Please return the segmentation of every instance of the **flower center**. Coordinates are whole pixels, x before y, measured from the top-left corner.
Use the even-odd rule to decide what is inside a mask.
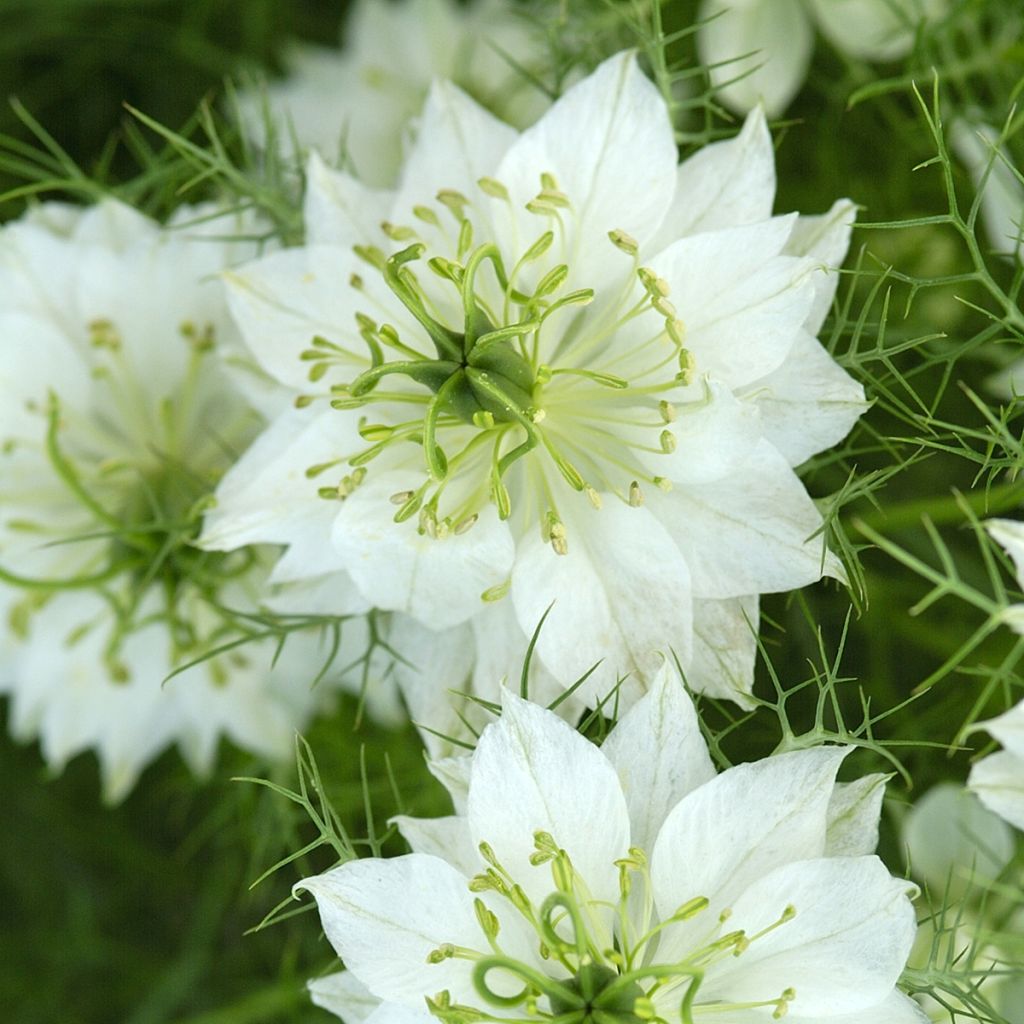
[[[184,372],[169,394],[160,399],[126,350],[118,326],[109,319],[96,319],[87,326],[93,354],[92,375],[96,388],[85,407],[73,407],[51,392],[46,407],[33,410],[47,420],[43,443],[13,438],[4,449],[17,459],[21,448],[40,449],[52,474],[43,500],[10,499],[26,504],[21,518],[5,525],[39,538],[39,546],[60,545],[75,573],[33,578],[18,573],[15,566],[0,566],[0,580],[25,592],[9,614],[16,633],[27,636],[33,614],[60,591],[88,589],[103,595],[111,605],[113,626],[104,650],[111,680],[128,681],[128,671],[118,655],[124,638],[155,616],[167,623],[174,661],[195,654],[200,642],[192,616],[179,607],[186,591],[213,601],[224,580],[245,570],[252,561],[251,553],[207,553],[192,546],[201,526],[201,515],[220,476],[255,431],[257,424],[247,409],[226,402],[209,361],[214,345],[213,331],[184,322],[178,330],[185,345]],[[93,623],[83,623],[67,642],[93,628]]]
[[[489,867],[470,881],[471,892],[496,894],[537,933],[537,958],[529,964],[510,956],[502,947],[499,917],[477,896],[475,903],[477,919],[490,953],[445,944],[427,956],[431,964],[454,958],[473,961],[473,986],[484,1008],[455,1003],[447,990],[426,999],[429,1010],[444,1024],[477,1024],[481,1021],[552,1022],[559,1024],[636,1024],[677,1019],[686,1024],[706,1015],[717,1021],[723,1011],[769,1008],[775,1020],[782,1017],[797,994],[790,986],[764,1000],[733,1002],[707,998],[702,991],[705,978],[721,960],[742,956],[756,941],[792,920],[797,911],[789,905],[777,921],[752,936],[742,930],[724,931],[730,912],[723,909],[717,923],[698,930],[693,946],[673,960],[659,960],[659,951],[672,941],[672,930],[706,913],[710,900],[699,896],[688,901],[666,919],[657,923],[646,855],[636,847],[618,862],[620,899],[616,905],[594,899],[566,853],[548,833],[537,832],[531,863],[535,866],[550,865],[554,889],[537,908],[499,862],[488,843],[480,843],[480,852]]]
[[[396,522],[420,515],[419,531],[433,536],[470,528],[484,504],[492,503],[503,520],[524,503],[523,524],[537,524],[558,554],[568,550],[559,503],[567,490],[585,495],[596,508],[608,492],[635,506],[642,502],[645,483],[669,490],[669,479],[650,470],[650,456],[673,452],[676,440],[669,426],[676,412],[667,397],[692,381],[694,360],[683,346],[684,327],[668,299],[668,284],[637,262],[638,244],[622,231],[610,231],[611,284],[593,313],[594,288],[569,288],[574,241],[569,227],[576,212],[551,175],[543,174],[541,191],[525,208],[545,225],[533,242],[512,255],[495,240],[474,243],[474,234],[490,229],[490,213],[451,189],[438,193],[438,201],[454,217],[457,231],[432,207],[413,208],[422,226],[381,225],[390,239],[411,244],[390,256],[374,246],[356,246],[356,253],[378,272],[407,315],[403,330],[361,312],[355,319],[370,356],[370,367],[347,384],[332,386],[332,407],[349,410],[384,405],[393,420],[395,407],[411,406],[416,412],[404,422],[361,422],[360,434],[370,447],[342,459],[359,472],[386,450],[405,452],[410,442],[421,447],[428,478],[420,487],[393,495]],[[344,364],[353,354],[320,337],[301,357],[313,363],[309,377],[318,381],[334,363]],[[511,202],[507,188],[487,177],[478,182],[485,199]],[[322,488],[324,498],[344,499],[363,477],[350,473],[337,488]],[[352,286],[373,302],[360,275],[353,275]],[[394,377],[418,386],[386,386]],[[310,476],[328,466],[309,467]]]

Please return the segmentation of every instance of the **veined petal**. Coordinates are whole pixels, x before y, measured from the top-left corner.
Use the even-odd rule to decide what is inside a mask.
[[[819,342],[804,330],[800,330],[788,355],[778,368],[742,390],[740,394],[759,410],[762,433],[786,458],[790,465],[797,466],[810,457],[842,440],[869,406],[862,386],[843,370]]]
[[[849,198],[836,201],[826,215],[800,216],[784,250],[787,254],[812,258],[819,262],[819,271],[811,276],[815,286],[815,299],[804,327],[812,335],[818,334],[828,314],[839,283],[838,271],[846,257],[856,215],[856,206]]]
[[[754,447],[746,464],[724,479],[689,488],[651,496],[647,505],[680,547],[692,574],[694,596],[702,598],[727,598],[795,589],[829,575],[842,578],[842,567],[825,549],[822,536],[812,537],[821,527],[821,517],[803,486],[781,455],[765,440]]]
[[[651,874],[657,908],[663,920],[692,898],[706,896],[712,907],[678,931],[686,934],[701,933],[717,921],[718,913],[761,876],[783,865],[821,856],[825,850],[828,806],[839,766],[849,748],[821,747],[778,755],[730,768],[683,798],[670,813],[659,834],[651,858]],[[685,948],[684,936],[668,931],[665,942]]]
[[[715,771],[702,736],[694,707],[676,670],[666,661],[653,679],[647,692],[617,723],[601,747],[602,752],[618,773],[629,810],[632,844],[651,851],[667,815],[683,796],[715,777]]]
[[[402,815],[391,818],[389,822],[397,825],[399,831],[414,853],[433,855],[447,861],[469,878],[480,868],[480,857],[471,837],[467,817],[458,815],[436,818],[418,818]]]
[[[1007,750],[1002,750],[983,758],[972,767],[968,780],[968,786],[980,799],[985,806],[1019,829],[1024,830],[1024,758],[1019,757]]]
[[[347,172],[329,168],[317,151],[312,150],[307,167],[307,185],[304,203],[304,218],[307,245],[336,245],[347,247],[357,244],[379,244],[381,222],[387,218],[394,201],[394,192],[369,188]]]
[[[597,288],[621,266],[621,258],[607,238],[609,230],[626,230],[643,245],[654,236],[672,200],[676,174],[676,149],[666,106],[655,86],[642,74],[632,51],[609,58],[591,75],[568,90],[544,116],[514,143],[494,175],[509,189],[512,206],[495,206],[503,213],[510,211],[517,242],[530,241],[546,226],[545,219],[522,209],[541,189],[540,173],[551,174],[571,205],[564,217],[568,242],[562,259],[571,267],[573,286]]]
[[[550,865],[530,865],[530,856],[535,852],[534,833],[546,831],[567,854],[595,900],[614,904],[618,896],[618,871],[613,862],[626,855],[630,842],[629,815],[618,776],[606,757],[593,745],[555,715],[504,690],[501,720],[485,728],[473,758],[467,813],[473,842],[489,842],[501,864],[537,905],[553,890]]]
[[[904,880],[894,878],[877,856],[807,860],[784,865],[756,880],[734,903],[728,927],[753,937],[780,921],[789,906],[796,914],[752,942],[740,956],[723,958],[708,970],[701,995],[708,999],[723,998],[738,1002],[775,999],[783,989],[792,988],[797,993],[792,1005],[803,1016],[849,1013],[877,1006],[893,992],[916,935],[916,918],[909,898],[917,889]]]
[[[546,666],[565,686],[573,682],[604,658],[604,684],[631,672],[652,676],[660,664],[659,654],[672,647],[683,660],[688,659],[692,642],[692,620],[689,569],[671,536],[646,508],[630,508],[615,495],[606,495],[601,511],[586,509],[568,521],[568,554],[559,556],[533,531],[520,543],[512,576],[512,597],[522,630],[530,635],[548,608],[552,607],[535,648]],[[590,704],[598,695],[598,685],[593,676],[579,693]]]
[[[671,300],[685,323],[684,343],[695,359],[698,373],[708,373],[736,389],[757,380],[779,367],[791,349],[815,299],[809,260],[781,255],[795,224],[795,214],[752,225],[720,230],[681,239],[650,261],[651,268],[669,283]]]
[[[694,651],[692,661],[686,671],[687,684],[695,692],[718,698],[731,700],[744,709],[755,706],[750,697],[753,687],[759,617],[759,600],[757,594],[721,600],[694,599]]]
[[[315,897],[326,936],[355,977],[379,998],[420,1010],[424,997],[449,988],[454,1001],[466,1002],[473,996],[472,963],[455,958],[428,964],[427,955],[446,942],[474,949],[486,949],[486,941],[476,919],[466,877],[438,857],[415,853],[386,860],[372,859],[351,861],[324,874],[302,879],[293,891],[308,891]]]
[[[451,82],[434,80],[419,124],[417,140],[405,162],[393,209],[395,220],[409,219],[415,205],[431,203],[439,190],[446,189],[457,191],[468,197],[478,193],[477,181],[482,177],[494,175],[500,160],[517,138],[516,131],[493,116]]]
[[[483,592],[507,580],[515,557],[515,546],[508,525],[500,520],[494,507],[483,508],[476,523],[465,533],[452,532],[442,538],[418,533],[415,522],[394,523],[389,497],[408,488],[410,474],[385,473],[371,475],[342,505],[335,520],[332,537],[336,552],[346,561],[348,571],[367,599],[378,608],[404,612],[433,629],[444,629],[464,622],[479,611]]]
[[[874,853],[878,842],[879,820],[888,776],[881,774],[871,774],[855,781],[836,785],[829,803],[825,853],[829,856],[863,856]]]
[[[716,96],[735,111],[747,112],[762,102],[769,116],[776,116],[784,111],[802,84],[809,64],[813,45],[813,30],[800,0],[704,0],[697,17],[702,22],[717,15],[698,31],[698,48],[702,63],[712,68],[712,81],[717,85]]]
[[[349,1024],[365,1024],[366,1020],[380,1004],[380,1000],[376,997],[349,971],[338,971],[331,974],[311,980],[306,985],[314,1004],[333,1013]]]
[[[684,236],[766,221],[771,217],[775,195],[776,181],[773,147],[763,108],[757,106],[747,117],[740,133],[733,138],[705,146],[679,166],[674,199],[663,223],[651,245],[652,250],[657,251]]]
[[[348,285],[351,276],[363,274],[366,265],[348,248],[321,245],[280,250],[224,275],[231,312],[257,362],[267,373],[294,390],[304,391],[312,387],[309,378],[310,363],[300,358],[318,336],[335,345],[351,358],[340,375],[343,380],[355,375],[367,367],[364,345],[358,334],[355,313],[365,306],[374,307],[370,297]],[[376,274],[366,276],[365,286],[371,293],[384,292]],[[407,321],[395,325],[407,328]]]

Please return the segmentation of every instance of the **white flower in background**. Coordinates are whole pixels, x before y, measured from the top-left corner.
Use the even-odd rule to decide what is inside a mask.
[[[994,719],[979,724],[978,728],[983,729],[1001,743],[1004,749],[981,759],[972,767],[968,781],[969,788],[978,795],[983,804],[1017,828],[1024,831],[1024,700],[1008,711]]]
[[[315,148],[331,161],[342,151],[362,180],[375,185],[392,185],[400,168],[411,122],[420,113],[433,78],[449,78],[502,119],[525,127],[548,106],[547,95],[529,79],[545,57],[543,36],[509,0],[476,0],[464,5],[452,0],[357,0],[348,17],[342,50],[297,43],[284,55],[288,77],[261,90],[251,89],[240,92],[240,110],[247,129],[254,138],[262,138],[266,104],[274,117],[279,137],[287,144],[292,131],[301,145]]]
[[[255,611],[273,561],[272,553],[208,554],[189,545],[199,522],[195,507],[259,427],[259,420],[233,388],[216,350],[238,342],[215,275],[254,249],[198,236],[231,231],[231,222],[167,230],[123,205],[108,200],[86,211],[51,203],[0,231],[0,609],[0,687],[10,693],[12,731],[21,738],[39,736],[46,761],[56,770],[81,750],[96,749],[108,800],[123,798],[144,766],[175,740],[196,772],[210,769],[221,734],[262,755],[284,756],[323,692],[309,687],[329,649],[307,634],[291,636],[273,669],[274,639],[247,644],[163,682],[172,670],[250,629],[238,613]],[[186,209],[185,218],[209,212]]]
[[[783,113],[804,82],[813,52],[816,27],[838,51],[855,59],[880,62],[898,60],[910,52],[920,22],[944,9],[946,0],[703,0],[698,18],[708,21],[698,31],[698,46],[702,62],[710,68],[713,83],[719,87],[716,96],[734,110],[745,112],[762,103],[772,117]]]
[[[908,867],[916,879],[926,884],[934,913],[923,916],[910,965],[925,968],[929,961],[958,963],[960,972],[975,971],[977,991],[1013,1024],[1024,1022],[1020,972],[1011,977],[1015,957],[1011,949],[1005,948],[993,926],[999,920],[1005,921],[1006,934],[1019,934],[1023,916],[1010,914],[1008,919],[998,907],[1001,874],[1014,857],[1016,845],[1013,831],[998,815],[986,809],[974,794],[951,782],[936,785],[910,807],[902,824]],[[944,993],[945,1006],[932,996],[918,995],[919,1001],[934,1022],[949,1022],[951,994]],[[984,906],[984,918],[978,911]]]
[[[758,593],[791,589],[843,571],[819,535],[823,521],[792,467],[844,437],[864,408],[863,393],[815,339],[832,299],[851,224],[852,204],[842,200],[823,218],[773,217],[773,152],[762,114],[754,113],[737,139],[709,147],[679,166],[664,102],[630,55],[619,55],[568,92],[534,127],[518,135],[449,84],[435,85],[397,194],[372,191],[314,158],[310,163],[306,247],[280,251],[228,276],[231,310],[262,367],[301,395],[298,409],[277,419],[226,477],[206,521],[203,546],[219,550],[265,541],[287,544],[290,577],[320,580],[340,606],[358,597],[416,621],[446,648],[490,659],[490,652],[521,651],[549,605],[535,660],[563,688],[603,659],[583,694],[591,702],[625,673],[634,673],[632,700],[671,646],[695,687],[743,701],[751,683]]]
[[[885,778],[875,775],[843,786],[834,779],[848,748],[822,747],[792,752],[715,773],[689,699],[674,671],[664,670],[598,749],[551,713],[504,691],[501,719],[485,729],[471,758],[434,766],[453,794],[456,814],[440,819],[396,819],[414,853],[387,860],[356,860],[297,884],[315,896],[326,935],[349,971],[313,983],[316,1000],[349,1021],[446,1022],[490,1020],[583,1022],[698,1021],[815,1021],[900,1024],[925,1020],[915,1004],[895,988],[915,934],[911,883],[893,877],[873,852]]]

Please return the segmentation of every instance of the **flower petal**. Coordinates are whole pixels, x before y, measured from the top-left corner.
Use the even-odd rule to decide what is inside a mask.
[[[744,709],[755,706],[750,697],[753,688],[759,616],[758,595],[745,595],[740,597],[722,600],[694,599],[694,651],[692,661],[686,671],[687,684],[695,692],[733,701]]]
[[[541,191],[540,173],[550,173],[571,204],[571,213],[564,217],[569,242],[562,258],[571,269],[570,287],[600,287],[610,269],[617,274],[623,258],[607,239],[608,232],[620,228],[643,244],[654,236],[671,202],[675,186],[677,155],[667,108],[658,90],[643,74],[632,51],[605,60],[590,76],[568,90],[554,106],[513,144],[495,174],[511,193],[511,203],[496,209],[513,216],[513,229],[523,241],[532,241],[545,226],[543,218],[526,211],[523,206]]]
[[[655,674],[660,664],[658,653],[674,649],[684,661],[689,658],[692,643],[689,569],[671,536],[646,508],[630,508],[615,495],[606,495],[601,511],[586,509],[567,521],[568,553],[560,557],[533,531],[520,543],[512,578],[512,597],[522,630],[531,635],[547,609],[551,608],[536,648],[546,667],[567,687],[603,659],[604,677],[594,674],[579,694],[589,703],[594,702],[600,687],[627,673],[638,672],[641,677]]]
[[[941,8],[943,0],[890,0],[810,0],[810,5],[824,35],[842,52],[861,59],[876,61],[891,61],[907,55],[913,45],[915,31],[929,13],[928,7]]]
[[[869,406],[862,386],[844,371],[818,341],[801,329],[785,361],[775,370],[740,392],[760,411],[760,424],[765,437],[795,466],[842,440]]]
[[[379,244],[381,236],[380,223],[386,220],[394,201],[394,193],[370,188],[346,172],[329,168],[317,151],[313,150],[308,161],[303,217],[306,228],[306,245],[337,245],[347,247],[357,244]]]
[[[1024,522],[999,518],[985,520],[985,527],[987,532],[1004,550],[1013,562],[1016,572],[1018,585],[1024,587]],[[1024,739],[1019,753],[1024,757]]]
[[[397,825],[399,831],[414,853],[433,855],[445,860],[468,877],[480,869],[479,855],[470,835],[467,817],[457,815],[435,818],[422,818],[400,815],[390,819],[388,823]]]
[[[353,860],[326,873],[301,880],[293,891],[308,891],[315,897],[326,936],[355,977],[377,997],[420,1010],[424,997],[449,988],[454,1001],[465,1002],[473,999],[472,963],[452,958],[433,964],[427,963],[427,955],[445,942],[470,948],[487,949],[486,940],[477,922],[467,878],[445,861],[422,853],[388,859]]]
[[[740,133],[733,138],[705,146],[679,166],[674,200],[651,247],[654,252],[685,236],[764,221],[771,217],[776,185],[774,152],[763,109],[757,106],[747,117]]]
[[[345,1021],[345,1024],[365,1024],[366,1020],[380,1005],[380,1000],[376,997],[349,971],[338,971],[331,974],[311,980],[306,984],[314,1004],[333,1013]]]
[[[782,365],[812,307],[814,295],[810,260],[781,254],[795,223],[795,214],[752,225],[725,229],[680,239],[650,261],[650,266],[670,285],[670,298],[685,325],[684,343],[695,359],[697,373],[708,373],[735,389],[754,382]]]
[[[822,856],[826,841],[827,811],[839,765],[848,753],[849,748],[821,747],[783,754],[730,768],[683,798],[669,815],[657,839],[651,859],[651,874],[657,908],[663,920],[694,897],[704,896],[713,902],[711,908],[687,924],[696,924],[698,933],[717,921],[717,914],[758,878],[787,863]]]
[[[463,623],[480,610],[483,592],[507,580],[515,555],[514,543],[508,526],[491,506],[482,509],[474,526],[462,535],[453,531],[443,538],[420,534],[414,521],[394,522],[390,496],[409,487],[410,474],[385,472],[371,475],[342,505],[334,523],[332,538],[336,553],[343,559],[353,579],[369,602],[380,609],[404,612],[432,629],[443,629]]]
[[[1019,829],[1024,830],[1024,760],[1008,751],[1003,750],[983,758],[972,767],[968,780],[968,786],[980,799],[985,806]]]
[[[755,445],[746,464],[725,479],[650,497],[647,505],[680,547],[692,574],[694,595],[701,598],[725,598],[795,589],[829,575],[843,578],[841,564],[826,550],[822,536],[812,537],[821,527],[821,515],[784,458],[765,440]]]
[[[754,940],[740,956],[721,958],[707,973],[700,995],[712,1002],[716,998],[739,1002],[776,999],[785,988],[796,990],[792,1008],[803,1016],[849,1013],[874,1007],[890,996],[904,967],[916,934],[916,919],[909,897],[917,889],[910,883],[893,877],[877,856],[815,859],[786,864],[754,881],[734,902],[728,928],[743,931]],[[790,906],[796,914],[776,926]]]
[[[473,843],[489,842],[501,864],[537,905],[553,890],[550,865],[532,866],[530,856],[535,852],[534,835],[539,829],[548,833],[567,854],[595,900],[615,903],[618,897],[618,870],[612,862],[626,855],[630,842],[628,809],[616,771],[601,751],[555,715],[504,690],[501,719],[484,730],[474,754],[467,811]]]
[[[815,299],[804,327],[812,335],[818,334],[828,314],[839,283],[838,271],[846,257],[856,215],[856,206],[850,199],[840,199],[835,202],[827,214],[816,216],[799,216],[784,251],[790,255],[811,257],[819,262],[819,271],[811,276],[815,286]]]
[[[813,30],[800,0],[704,0],[698,14],[699,23],[711,19],[699,29],[697,39],[701,62],[711,68],[712,80],[717,87],[715,96],[734,110],[745,112],[762,103],[770,117],[781,115],[799,89],[806,75],[813,46]]]
[[[880,774],[871,774],[853,782],[837,784],[829,803],[825,853],[829,856],[863,856],[874,853],[878,843],[879,821],[888,775]]]
[[[625,794],[631,823],[631,843],[647,851],[653,850],[655,840],[668,814],[683,796],[714,777],[716,773],[702,735],[694,707],[674,667],[665,662],[652,681],[649,690],[616,724],[600,749],[616,769]]]

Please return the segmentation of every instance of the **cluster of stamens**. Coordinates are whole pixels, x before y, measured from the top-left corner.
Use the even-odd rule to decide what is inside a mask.
[[[447,943],[429,953],[428,964],[457,958],[473,962],[472,982],[482,1006],[454,1002],[448,990],[426,999],[429,1010],[444,1024],[474,1024],[481,1021],[556,1021],[560,1024],[638,1024],[649,1021],[665,1021],[664,1006],[673,1005],[681,1024],[693,1024],[698,1014],[769,1007],[775,1020],[784,1016],[797,993],[790,987],[769,1000],[728,1003],[701,999],[702,984],[709,969],[726,957],[741,957],[752,944],[794,918],[796,911],[789,905],[777,921],[752,936],[741,930],[722,932],[731,912],[721,912],[717,934],[673,964],[655,962],[659,943],[664,930],[708,911],[709,900],[701,895],[688,901],[666,919],[655,923],[647,857],[639,848],[630,848],[628,856],[617,861],[620,897],[612,915],[608,904],[595,900],[564,849],[559,848],[549,833],[536,832],[533,866],[550,865],[553,889],[538,908],[503,867],[488,843],[480,843],[480,852],[488,867],[469,882],[472,893],[496,892],[537,934],[537,963],[526,964],[510,956],[501,946],[499,918],[478,895],[474,901],[477,920],[489,953]],[[492,974],[501,980],[500,992],[488,979]]]
[[[458,231],[450,233],[455,259],[427,254],[429,248],[416,227],[385,222],[381,228],[390,239],[407,245],[390,257],[375,246],[355,246],[356,253],[379,274],[419,326],[415,339],[364,313],[356,314],[357,330],[368,351],[370,366],[353,380],[330,388],[331,406],[349,411],[383,403],[415,406],[415,416],[399,424],[360,420],[360,434],[368,447],[306,470],[312,478],[344,462],[349,468],[337,485],[320,488],[322,498],[344,500],[365,478],[365,467],[386,449],[408,441],[422,448],[427,478],[421,486],[393,495],[396,523],[418,516],[419,533],[438,538],[470,530],[485,502],[492,502],[502,520],[510,517],[521,480],[510,484],[511,473],[530,452],[540,452],[564,482],[599,509],[601,491],[611,491],[635,507],[643,502],[643,482],[668,490],[668,479],[650,474],[638,458],[606,458],[600,431],[608,432],[600,416],[578,413],[594,434],[594,444],[565,422],[554,422],[573,402],[581,411],[594,404],[594,389],[620,393],[617,410],[633,402],[631,425],[649,407],[644,423],[654,429],[657,442],[644,450],[668,453],[675,449],[673,403],[657,397],[693,381],[694,361],[684,345],[684,326],[668,297],[668,283],[638,262],[638,243],[621,229],[609,232],[610,243],[633,261],[632,271],[624,274],[623,311],[613,311],[611,322],[586,324],[579,310],[595,298],[590,287],[564,291],[571,272],[567,263],[556,263],[542,273],[537,266],[567,234],[564,216],[573,207],[552,176],[543,174],[539,193],[525,207],[550,223],[510,266],[494,241],[475,242],[470,199],[452,190],[441,190],[436,200],[453,218]],[[637,384],[599,365],[611,338],[632,319],[654,312],[660,328],[642,347],[651,349],[644,376],[657,375],[657,381]],[[319,382],[334,365],[349,366],[355,356],[343,346],[318,336],[300,358],[311,363],[308,379]],[[568,545],[553,486],[543,484],[543,504],[533,519],[556,552],[566,554]],[[454,290],[460,311],[456,326],[440,314],[436,297],[417,276],[417,263]],[[511,203],[507,188],[493,178],[481,178],[478,187],[489,198]],[[447,222],[433,207],[416,206],[414,217],[439,232]],[[569,332],[581,335],[572,341],[573,365],[550,365],[544,353],[564,353]],[[387,379],[399,375],[414,381],[423,390],[387,387]],[[643,286],[640,301],[629,300],[635,279]],[[359,291],[366,285],[358,273],[348,283]],[[459,497],[452,497],[450,483],[460,480]],[[304,394],[296,404],[308,405],[315,397]],[[424,333],[433,350],[424,352]]]
[[[75,536],[54,538],[45,523],[27,519],[7,520],[7,527],[39,536],[39,543],[82,544],[104,542],[77,576],[29,578],[12,567],[0,566],[0,580],[24,592],[8,613],[15,635],[28,636],[32,618],[56,592],[87,588],[102,595],[112,606],[114,624],[105,643],[105,660],[111,681],[129,682],[129,670],[118,654],[125,638],[142,623],[142,602],[153,586],[160,588],[171,647],[183,657],[201,642],[193,622],[177,606],[184,580],[203,593],[215,594],[225,576],[245,572],[252,563],[252,553],[212,554],[192,547],[217,478],[211,468],[186,462],[194,397],[215,341],[212,326],[182,322],[178,332],[189,349],[187,369],[181,388],[156,408],[149,408],[136,384],[118,326],[108,318],[97,318],[87,325],[89,341],[96,356],[91,375],[108,386],[110,406],[94,414],[67,409],[53,392],[44,406],[31,406],[47,423],[43,448],[63,501],[70,499],[82,509],[83,530]],[[86,621],[63,640],[71,646],[95,625]],[[11,440],[3,449],[12,453],[20,442]]]

